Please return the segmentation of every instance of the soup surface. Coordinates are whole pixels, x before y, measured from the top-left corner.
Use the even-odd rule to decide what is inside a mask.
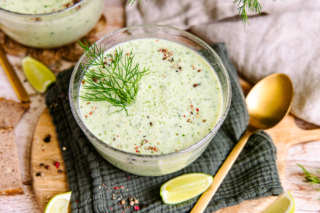
[[[132,62],[133,66],[139,64],[139,69],[149,68],[150,73],[142,77],[139,83],[139,89],[134,103],[126,107],[127,113],[119,107],[115,107],[109,101],[89,101],[84,98],[86,93],[91,93],[85,87],[88,83],[88,75],[84,76],[80,89],[79,105],[82,119],[87,128],[97,137],[109,145],[128,152],[147,154],[160,154],[171,153],[185,148],[193,144],[202,138],[213,128],[220,116],[222,94],[220,84],[213,69],[203,57],[188,47],[166,40],[146,38],[129,41],[121,44],[106,51],[103,59],[108,67],[114,57],[116,50],[123,49],[123,55],[134,55]],[[88,70],[96,70],[96,66],[91,66]]]
[[[75,1],[73,0],[0,0],[0,8],[11,11],[19,13],[28,14],[42,14],[56,12],[67,8],[73,5]]]

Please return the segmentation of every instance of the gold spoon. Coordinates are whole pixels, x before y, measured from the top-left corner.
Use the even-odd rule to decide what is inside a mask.
[[[246,131],[229,155],[216,174],[213,182],[209,188],[203,193],[193,208],[190,213],[202,213],[212,198],[244,147],[249,137],[254,133],[258,131],[271,128],[278,124],[288,113],[291,106],[293,95],[293,88],[291,80],[287,75],[275,73],[263,79],[254,86],[247,96],[246,101],[249,114],[250,117],[248,126]]]
[[[21,101],[23,103],[29,103],[29,96],[18,77],[12,66],[8,60],[4,51],[0,44],[0,65],[1,63],[3,67],[18,97]]]

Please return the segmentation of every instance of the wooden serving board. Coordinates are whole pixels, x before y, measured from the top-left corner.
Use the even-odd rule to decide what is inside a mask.
[[[33,186],[37,201],[41,209],[44,209],[47,203],[54,195],[68,191],[67,177],[66,177],[64,165],[60,149],[59,148],[54,126],[53,125],[48,110],[46,109],[41,116],[36,127],[32,144],[31,159],[31,173]],[[288,115],[282,122],[275,127],[267,131],[272,138],[277,148],[277,164],[281,181],[283,184],[285,180],[285,172],[287,151],[290,147],[300,143],[320,140],[320,129],[308,130],[303,130],[297,126],[295,117]],[[246,201],[238,205],[219,210],[218,213],[234,213],[236,212],[257,213],[261,212],[274,201],[277,197],[268,197],[255,200]],[[241,82],[244,92],[247,93],[251,88],[243,82]],[[51,135],[50,142],[46,143],[44,140],[49,134]],[[58,170],[54,165],[54,162],[58,162],[61,163]],[[49,165],[49,169],[44,168]],[[57,171],[62,170],[61,174]],[[42,166],[39,164],[45,164]]]

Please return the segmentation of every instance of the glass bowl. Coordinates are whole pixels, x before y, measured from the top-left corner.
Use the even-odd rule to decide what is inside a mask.
[[[84,54],[80,59],[75,67],[70,80],[69,91],[69,97],[71,109],[74,117],[78,124],[97,151],[108,161],[115,166],[127,172],[143,176],[158,176],[172,173],[181,169],[187,166],[200,156],[207,147],[219,129],[228,113],[231,99],[231,88],[229,76],[219,57],[210,46],[195,36],[189,33],[172,27],[155,25],[141,25],[124,28],[109,34],[96,42],[97,46],[107,50],[119,44],[133,39],[150,38],[154,38],[163,39],[179,43],[194,50],[205,58],[215,71],[221,84],[223,98],[222,99],[222,109],[217,123],[207,135],[192,145],[182,150],[172,153],[157,155],[150,155],[131,153],[121,150],[111,146],[97,138],[84,124],[81,117],[78,98],[80,85],[85,71],[81,68],[80,63],[87,62],[87,58]]]
[[[104,0],[84,0],[70,7],[60,11],[42,14],[25,14],[8,11],[0,8],[0,28],[10,37],[16,41],[27,46],[39,48],[53,48],[65,45],[73,42],[87,34],[95,25],[98,21],[102,13],[104,6]]]

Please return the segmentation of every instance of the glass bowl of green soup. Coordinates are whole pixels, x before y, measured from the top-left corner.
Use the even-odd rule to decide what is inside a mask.
[[[41,1],[35,0],[22,1],[12,0],[0,1],[0,27],[3,32],[16,41],[24,45],[39,48],[53,48],[62,46],[73,42],[87,34],[95,25],[98,21],[102,13],[104,6],[104,0],[69,0],[53,1],[45,0]]]
[[[135,174],[145,176],[159,176],[175,172],[189,165],[202,154],[219,129],[227,115],[231,99],[231,88],[228,74],[219,57],[210,46],[200,39],[189,33],[172,27],[155,25],[142,25],[124,28],[107,35],[90,47],[80,59],[75,67],[70,81],[69,98],[73,115],[78,124],[97,151],[109,162],[120,169]]]

